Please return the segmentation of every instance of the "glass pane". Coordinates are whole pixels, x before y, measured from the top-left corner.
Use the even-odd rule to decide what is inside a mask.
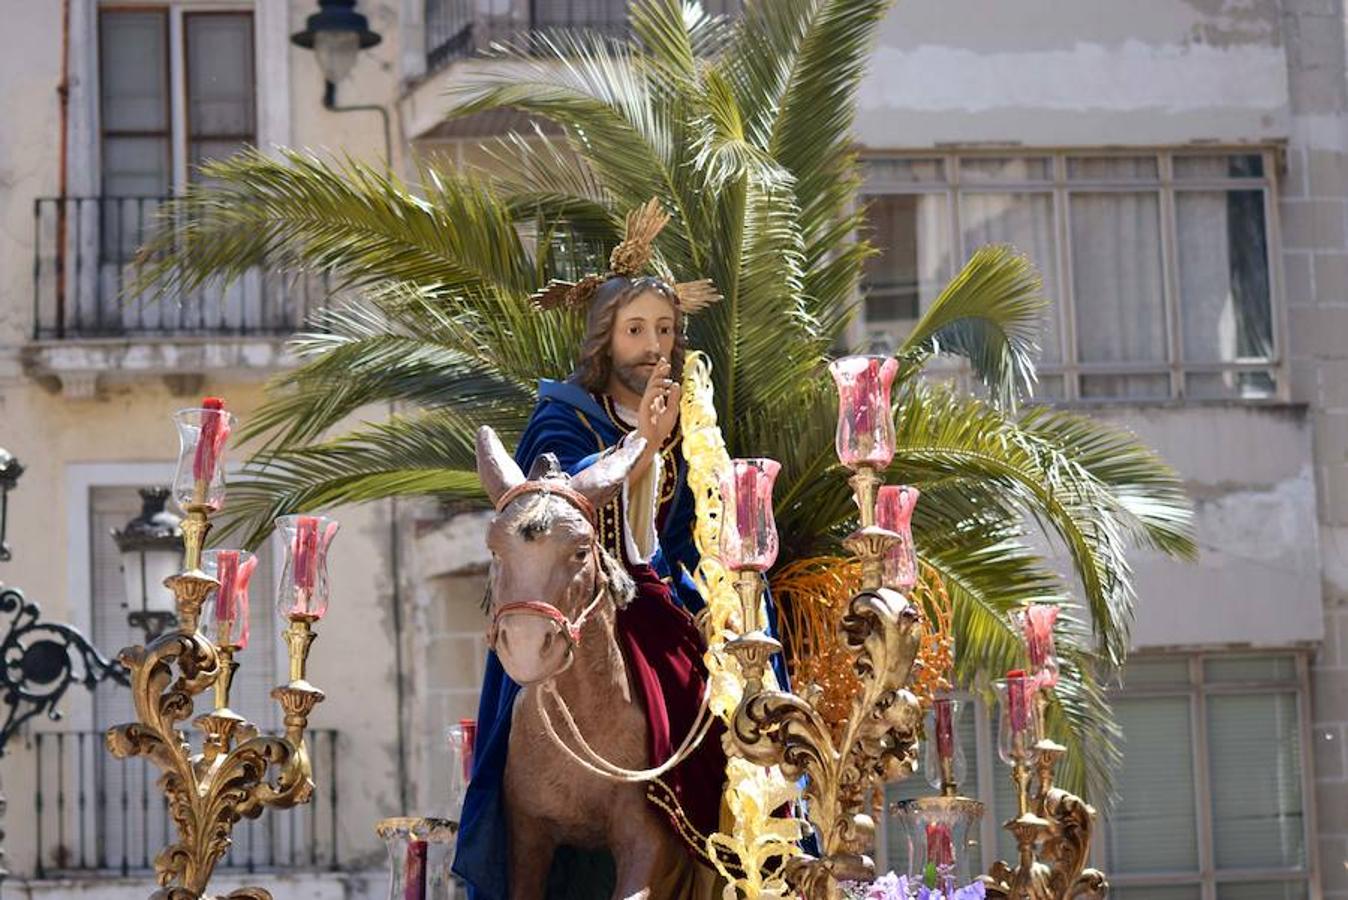
[[[1204,659],[1204,679],[1209,683],[1271,682],[1284,682],[1298,680],[1295,656],[1283,655],[1228,655]]]
[[[1186,688],[1190,682],[1189,667],[1187,659],[1150,659],[1133,657],[1128,660],[1123,673],[1125,687],[1181,686]]]
[[[1208,743],[1210,758],[1214,853],[1217,868],[1299,867],[1305,864],[1303,809],[1301,787],[1301,741],[1296,692],[1274,694],[1207,697]]]
[[[945,182],[944,165],[942,159],[866,158],[862,162],[865,185],[869,187],[891,186],[902,184],[928,184]]]
[[[1165,872],[1195,872],[1199,867],[1191,738],[1190,700],[1186,697],[1120,698],[1116,701],[1115,710],[1123,740],[1123,762],[1117,778],[1118,803],[1107,821],[1107,871],[1122,873]]]
[[[1072,157],[1067,160],[1068,178],[1076,180],[1099,180],[1122,181],[1155,180],[1159,178],[1157,159],[1151,155],[1146,157]]]
[[[532,23],[535,28],[588,28],[612,34],[625,32],[627,20],[627,0],[566,0],[566,2],[533,3]]]
[[[1165,900],[1201,900],[1201,888],[1197,885],[1173,886],[1160,886],[1154,885],[1123,887],[1117,887],[1111,884],[1109,892],[1110,900]]]
[[[1158,195],[1154,193],[1073,193],[1070,200],[1073,283],[1076,308],[1079,358],[1083,362],[1164,362],[1167,358],[1163,297]]]
[[[1185,377],[1185,397],[1197,399],[1271,399],[1277,397],[1277,384],[1273,373],[1266,371],[1244,371],[1240,372],[1190,373]]]
[[[960,222],[963,233],[964,254],[971,255],[978,247],[988,244],[1009,244],[1028,257],[1036,266],[1043,280],[1044,292],[1053,304],[1044,317],[1044,326],[1038,338],[1042,349],[1040,359],[1049,364],[1061,361],[1058,320],[1058,305],[1061,295],[1057,281],[1057,262],[1053,198],[1049,193],[978,193],[963,193],[960,198]]]
[[[1169,397],[1171,393],[1170,378],[1165,374],[1141,374],[1139,375],[1081,375],[1079,379],[1079,388],[1081,397],[1087,399],[1109,399],[1120,400],[1153,399]]]
[[[188,14],[185,19],[187,58],[187,96],[189,133],[191,137],[226,136],[252,141],[255,130],[254,78],[252,16],[246,13],[230,14]]]
[[[1205,362],[1270,359],[1272,352],[1272,324],[1263,191],[1259,190],[1202,192],[1188,191],[1176,192],[1176,213],[1184,359],[1188,361]]]
[[[106,131],[168,131],[167,48],[167,19],[162,13],[150,11],[103,11],[99,18],[100,40],[100,79],[102,128]]]
[[[103,193],[108,196],[141,196],[157,197],[169,194],[169,141],[167,137],[105,137],[103,141]]]
[[[1307,883],[1303,881],[1293,882],[1249,882],[1217,884],[1217,900],[1305,900],[1309,896]]]
[[[997,858],[1013,865],[1018,858],[1018,850],[1014,836],[1002,826],[1007,821],[1016,817],[1018,812],[1015,786],[1011,779],[1011,769],[999,760],[995,744],[992,749],[993,765],[993,809],[987,814],[992,816],[996,834],[995,845]],[[992,740],[996,742],[997,724],[996,716],[991,716],[991,728]]]
[[[197,170],[199,166],[209,161],[226,159],[238,152],[246,146],[246,142],[234,140],[196,140],[189,143],[189,174],[193,182],[208,182]]]
[[[1045,400],[1058,400],[1065,398],[1065,388],[1063,376],[1059,375],[1051,375],[1040,374],[1032,394],[1036,399]]]
[[[1052,160],[1044,157],[1032,158],[965,158],[960,161],[960,176],[963,183],[997,183],[1039,181],[1050,181],[1052,177]]]
[[[958,740],[966,758],[965,782],[960,785],[959,794],[978,799],[976,730],[974,701],[966,698],[960,705],[956,728]],[[887,803],[933,795],[939,792],[927,781],[924,764],[925,746],[919,756],[919,766],[913,775],[903,781],[885,785]],[[904,826],[896,816],[886,815],[887,828],[886,834],[889,868],[898,873],[906,873],[908,864],[908,846]],[[984,870],[977,826],[969,830],[971,846],[967,848],[970,875]]]
[[[100,202],[103,256],[105,261],[129,262],[134,260],[137,251],[154,228],[161,200],[156,197],[107,197]]]
[[[1263,157],[1258,154],[1235,154],[1231,155],[1175,156],[1173,162],[1174,175],[1176,179],[1191,179],[1238,177],[1263,177]]]
[[[911,195],[879,195],[868,198],[869,238],[880,252],[866,261],[862,285],[867,333],[896,340],[907,332],[920,314],[938,294],[951,277],[951,253],[947,201],[945,194],[915,194]]]

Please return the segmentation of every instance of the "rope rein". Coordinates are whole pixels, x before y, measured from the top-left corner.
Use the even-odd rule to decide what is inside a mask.
[[[714,720],[708,703],[709,687],[704,690],[697,719],[681,744],[665,762],[653,768],[631,769],[619,766],[604,758],[586,741],[564,700],[556,690],[555,682],[550,680],[536,686],[535,703],[547,734],[566,754],[573,762],[594,775],[623,783],[639,783],[654,780],[682,763],[695,752],[709,731]],[[557,732],[544,703],[544,694],[550,695],[557,705],[567,729],[583,751],[584,757],[569,747]]]

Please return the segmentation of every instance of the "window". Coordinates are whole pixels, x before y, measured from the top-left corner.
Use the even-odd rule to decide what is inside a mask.
[[[1279,396],[1268,219],[1271,200],[1269,153],[1193,154],[1176,152],[1133,156],[1089,155],[874,157],[864,160],[870,238],[882,254],[868,261],[863,280],[865,322],[871,338],[890,341],[907,329],[977,246],[1009,242],[1035,261],[1052,304],[1042,336],[1040,397],[1071,400],[1266,398]]]
[[[1299,900],[1310,896],[1310,823],[1305,809],[1307,672],[1305,658],[1290,654],[1205,654],[1192,656],[1137,656],[1126,665],[1124,687],[1113,694],[1114,709],[1123,733],[1123,762],[1116,781],[1118,801],[1099,824],[1092,863],[1108,874],[1112,897],[1175,900]],[[1015,802],[1008,769],[997,759],[992,712],[980,700],[962,704],[957,729],[968,765],[961,793],[981,800],[987,807],[980,829],[970,834],[970,873],[985,871],[994,856],[981,848],[992,846],[998,859],[1014,861],[1015,843],[1000,824],[1013,816]],[[907,868],[907,841],[898,822],[890,818],[885,832],[888,867],[901,872]],[[920,769],[912,777],[887,788],[890,801],[934,793]]]
[[[249,12],[192,12],[173,7],[103,10],[99,14],[99,75],[101,130],[102,247],[105,258],[118,261],[131,259],[153,220],[159,202],[199,176],[196,168],[207,159],[226,157],[256,140],[255,68],[253,42],[253,15]]]

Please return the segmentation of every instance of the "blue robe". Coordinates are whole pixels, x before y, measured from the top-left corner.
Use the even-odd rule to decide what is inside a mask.
[[[520,688],[505,673],[495,654],[489,651],[480,699],[472,776],[461,817],[453,871],[468,883],[470,900],[506,900],[508,857],[503,785],[513,705]],[[596,397],[573,383],[542,380],[539,389],[539,401],[516,449],[515,460],[526,473],[541,454],[554,453],[562,469],[572,475],[590,465],[601,453],[619,442],[632,429],[619,420],[608,397]],[[694,614],[705,605],[690,576],[700,559],[693,542],[694,501],[686,480],[687,468],[680,446],[681,437],[678,427],[660,450],[664,469],[656,518],[658,547],[650,565],[670,587],[674,599]],[[631,564],[624,546],[620,502],[615,501],[597,511],[601,536],[611,553]],[[780,658],[773,660],[783,684],[787,682]],[[770,628],[776,631],[775,610],[768,604]]]

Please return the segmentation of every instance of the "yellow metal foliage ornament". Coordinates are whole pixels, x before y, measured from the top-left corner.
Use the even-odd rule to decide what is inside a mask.
[[[704,355],[693,350],[685,361],[680,417],[684,454],[688,464],[688,483],[695,500],[694,542],[702,559],[693,578],[707,605],[703,625],[709,648],[704,658],[710,675],[710,702],[712,711],[727,723],[743,697],[745,681],[737,661],[723,649],[726,643],[740,634],[740,599],[732,575],[717,560],[722,512],[719,488],[721,474],[729,468],[730,459],[717,423],[709,363]],[[802,837],[799,820],[773,814],[798,797],[798,788],[775,767],[766,768],[732,756],[728,762],[726,796],[733,819],[732,833],[711,835],[707,849],[727,883],[725,900],[793,897],[784,877],[785,863],[799,852],[795,842]],[[764,680],[777,687],[770,669]],[[728,858],[736,861],[735,870],[725,863]]]

